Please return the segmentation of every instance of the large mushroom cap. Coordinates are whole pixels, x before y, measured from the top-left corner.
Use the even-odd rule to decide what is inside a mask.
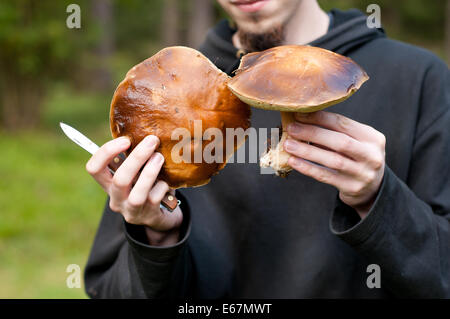
[[[225,150],[226,143],[223,143],[224,161],[218,162],[206,163],[202,157],[201,162],[195,163],[193,154],[195,147],[205,147],[214,140],[199,144],[194,141],[194,133],[195,121],[201,120],[202,135],[207,128],[217,128],[221,130],[225,139],[226,128],[248,128],[250,113],[249,107],[232,94],[226,85],[228,76],[217,68],[204,56],[199,52],[193,49],[185,47],[170,47],[162,50],[150,58],[132,68],[117,88],[112,99],[110,117],[111,132],[113,137],[126,136],[131,139],[131,146],[128,153],[146,136],[152,134],[160,138],[160,145],[158,149],[165,158],[165,162],[158,178],[165,181],[173,188],[198,186],[208,183],[211,177],[226,165],[226,160],[230,153]],[[191,136],[190,146],[192,163],[174,161],[171,153],[174,146],[179,143],[179,139],[171,140],[172,132],[178,128],[185,128],[190,132]],[[240,146],[236,144],[233,152]]]
[[[289,154],[284,151],[283,144],[287,138],[286,127],[294,121],[293,112],[312,112],[320,110],[344,100],[353,94],[369,78],[363,69],[351,59],[324,49],[310,46],[287,45],[245,55],[242,59],[235,77],[228,82],[228,86],[234,94],[246,103],[252,106],[265,109],[281,111],[281,116],[283,132],[279,143],[273,146],[260,158],[260,166],[273,168],[277,175],[285,176],[293,169],[288,165]]]
[[[247,54],[242,59],[238,70],[234,78],[229,81],[228,86],[239,98],[248,104],[259,108],[289,112],[311,112],[319,110],[343,100],[355,92],[369,78],[363,69],[351,59],[324,49],[310,46],[287,45],[272,48],[264,51]]]

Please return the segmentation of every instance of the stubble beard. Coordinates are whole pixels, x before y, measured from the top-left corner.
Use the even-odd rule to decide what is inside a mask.
[[[243,49],[247,52],[254,52],[261,51],[277,46],[281,45],[284,41],[285,37],[285,24],[280,24],[275,26],[269,30],[263,33],[257,33],[247,32],[238,28],[237,33],[238,38],[241,45]]]

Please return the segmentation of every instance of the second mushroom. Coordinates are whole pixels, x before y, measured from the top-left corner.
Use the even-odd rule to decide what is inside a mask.
[[[273,168],[278,176],[286,176],[292,169],[288,164],[289,154],[284,151],[283,144],[287,137],[286,129],[288,124],[294,121],[294,112],[315,112],[345,100],[358,90],[363,83],[369,78],[364,70],[351,59],[324,49],[310,46],[287,45],[272,48],[264,51],[247,54],[242,59],[236,74],[228,83],[229,89],[241,100],[251,106],[268,110],[276,110],[281,112],[282,134],[280,141],[264,154],[260,160],[260,166]]]

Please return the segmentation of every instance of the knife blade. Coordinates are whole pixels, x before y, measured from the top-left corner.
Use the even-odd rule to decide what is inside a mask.
[[[84,135],[80,132],[72,127],[64,123],[60,122],[60,126],[62,130],[68,138],[85,150],[91,154],[94,154],[100,147],[97,145]],[[173,195],[167,192],[161,202],[161,206],[165,208],[170,211],[173,211],[179,204],[179,200]],[[121,153],[112,160],[108,165],[109,170],[113,174],[118,169],[125,159],[125,155]]]

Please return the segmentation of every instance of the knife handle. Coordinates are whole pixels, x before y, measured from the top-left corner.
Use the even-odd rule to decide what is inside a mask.
[[[109,168],[112,172],[114,174],[124,161],[125,159],[125,155],[122,154],[124,153],[122,153],[117,156],[113,158],[113,159],[108,165]]]
[[[162,205],[167,209],[172,212],[178,205],[178,200],[175,196],[168,192],[169,193],[166,193],[161,202]],[[114,175],[114,173],[121,165],[124,161],[126,157],[122,152],[118,156],[114,157],[112,161],[108,164],[110,170]]]

